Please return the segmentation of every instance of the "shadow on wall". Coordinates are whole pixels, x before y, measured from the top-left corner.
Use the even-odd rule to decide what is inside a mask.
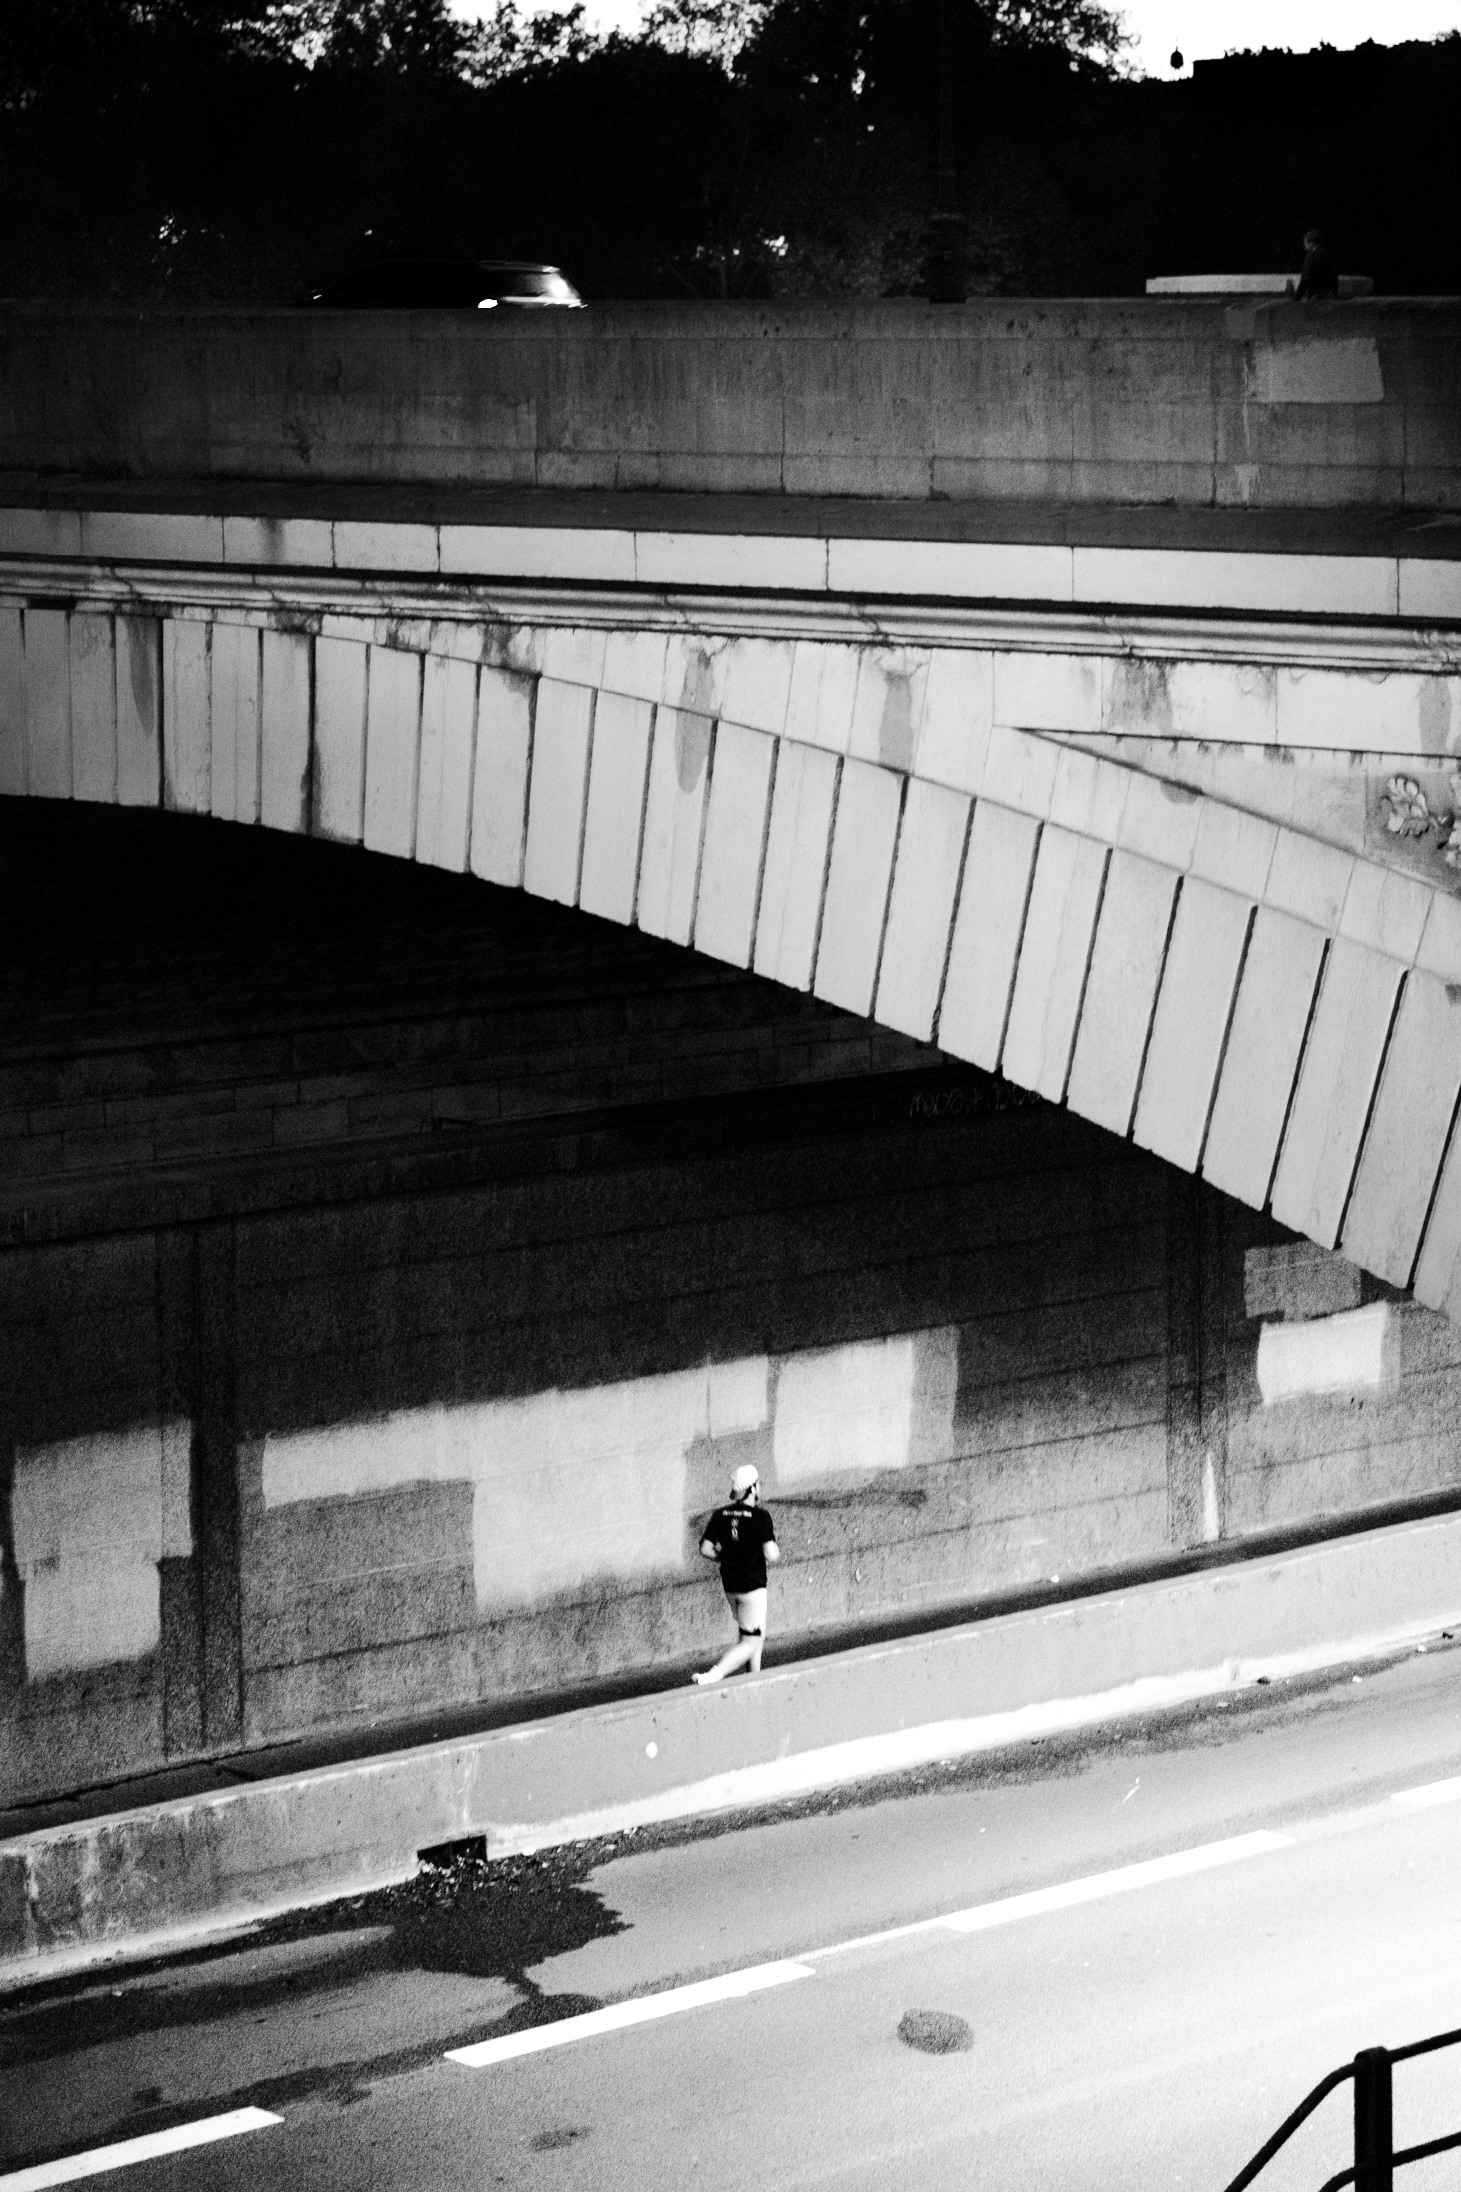
[[[0,1007],[11,1042],[0,1091],[46,1147],[15,1162],[8,1208],[25,1216],[0,1254],[0,1800],[13,1802],[312,1731],[570,1690],[620,1673],[681,1669],[721,1639],[726,1610],[694,1543],[738,1460],[758,1461],[786,1551],[773,1622],[782,1643],[1156,1550],[1167,1541],[1166,1180],[1160,1165],[1083,1123],[904,1045],[890,1061],[860,1018],[558,909],[329,848],[178,829],[138,909],[136,839],[42,831],[44,802],[17,823],[16,933],[36,941],[7,966]],[[282,1133],[297,1112],[346,1113],[313,1149]],[[421,1125],[488,1092],[492,1125]],[[56,1056],[57,1001],[78,1042]]]
[[[736,1463],[759,1465],[785,1554],[771,1613],[776,1645],[965,1607],[1053,1574],[1087,1576],[1191,1544],[1452,1484],[1461,1325],[1375,1293],[1354,1269],[1051,1102],[1006,1103],[1007,1087],[918,1050],[887,1061],[858,1017],[554,907],[345,851],[149,819],[177,850],[176,886],[129,821],[96,888],[103,831],[47,830],[34,802],[0,859],[17,944],[0,983],[1,1093],[41,1154],[15,1159],[0,1274],[0,1802],[20,1802],[190,1758],[367,1722],[423,1727],[444,1706],[511,1705],[629,1672],[674,1677],[724,1636],[725,1606],[694,1546]],[[502,1130],[432,1134],[436,1089],[455,1110],[486,1089]],[[357,1173],[328,1135],[393,1138],[406,1121],[413,1141]],[[267,1114],[342,1113],[307,1160]],[[904,720],[892,686],[878,720],[893,743]],[[76,1025],[74,1054],[57,1055],[55,1025]],[[665,750],[699,778],[694,744]]]
[[[705,1517],[743,1460],[757,1464],[768,1501],[783,1503],[789,1550],[808,1532],[801,1519],[903,1478],[902,1503],[922,1508],[930,1496],[920,1473],[955,1460],[969,1444],[970,1421],[960,1419],[960,1328],[946,1327],[521,1397],[400,1409],[369,1420],[269,1433],[256,1446],[264,1528],[284,1529],[283,1554],[305,1596],[347,1576],[406,1577],[435,1562],[469,1559],[476,1617],[484,1622],[701,1576],[696,1549]],[[179,1420],[19,1449],[15,1457],[9,1519],[28,1683],[146,1658],[162,1645],[162,1565],[193,1554],[189,1422]],[[1252,1369],[1261,1411],[1317,1395],[1358,1395],[1399,1383],[1399,1335],[1389,1303],[1360,1304],[1361,1273],[1336,1256],[1302,1242],[1246,1251],[1245,1308],[1260,1323]],[[819,1612],[793,1566],[779,1579],[779,1628],[801,1627]],[[449,1497],[442,1517],[461,1542],[430,1547],[434,1487],[468,1494],[469,1508]],[[1080,1458],[1067,1446],[1052,1504],[1074,1503]],[[390,1546],[379,1547],[382,1496],[400,1492]],[[306,1565],[322,1533],[331,1546],[324,1572]],[[1204,1535],[1218,1535],[1211,1464],[1204,1493],[1213,1510]],[[290,1510],[310,1509],[300,1539],[289,1530]],[[988,1481],[1001,1475],[998,1447],[985,1458]],[[999,1437],[989,1395],[983,1434]],[[1129,1422],[1123,1445],[1139,1443],[1141,1426]],[[985,1498],[982,1519],[995,1520],[998,1499]]]
[[[850,1489],[876,1475],[947,1460],[953,1455],[959,1333],[945,1328],[779,1357],[762,1355],[695,1370],[510,1400],[403,1411],[374,1422],[268,1436],[262,1455],[262,1495],[266,1512],[302,1502],[346,1501],[408,1485],[460,1483],[472,1488],[471,1547],[477,1609],[484,1617],[520,1610],[609,1582],[633,1588],[695,1570],[700,1526],[741,1460],[755,1460],[766,1496]]]
[[[372,1566],[368,1543],[350,1559],[352,1507],[370,1535],[377,1495],[405,1488],[424,1495],[410,1507],[418,1525],[429,1508],[428,1487],[455,1484],[471,1490],[470,1549],[477,1615],[489,1619],[612,1586],[632,1590],[700,1571],[696,1549],[705,1514],[724,1499],[732,1469],[749,1457],[760,1469],[766,1495],[850,1491],[874,1477],[949,1459],[953,1452],[959,1333],[954,1327],[513,1399],[402,1410],[374,1420],[266,1436],[261,1456],[264,1512],[323,1502],[338,1564]],[[161,1647],[161,1563],[192,1555],[189,1422],[178,1420],[22,1449],[16,1454],[10,1517],[27,1681],[32,1683],[146,1657]],[[410,1566],[411,1545],[395,1545],[398,1565]]]
[[[1157,1168],[1118,1159],[1101,1196],[1093,1171],[937,1186],[925,1203],[908,1178],[922,1149],[961,1171],[1006,1121],[987,1120],[979,1136],[905,1145],[899,1167],[912,1262],[877,1271],[863,1221],[801,1295],[773,1303],[761,1242],[748,1287],[715,1312],[730,1359],[678,1369],[673,1358],[706,1348],[706,1309],[692,1305],[698,1340],[654,1317],[659,1370],[604,1377],[628,1347],[586,1343],[581,1311],[564,1307],[555,1333],[495,1326],[464,1277],[504,1208],[498,1196],[461,1222],[478,1249],[442,1270],[401,1257],[391,1232],[312,1213],[292,1252],[334,1267],[309,1279],[312,1316],[280,1281],[282,1226],[272,1220],[257,1238],[255,1311],[269,1273],[270,1321],[229,1326],[249,1336],[223,1385],[199,1384],[191,1417],[166,1406],[161,1340],[137,1303],[144,1266],[128,1256],[111,1273],[138,1313],[114,1326],[70,1275],[75,1341],[55,1322],[47,1361],[54,1393],[9,1440],[0,1492],[0,1794],[13,1803],[194,1754],[474,1700],[526,1698],[630,1668],[675,1667],[720,1639],[725,1610],[695,1549],[703,1519],[742,1460],[759,1466],[785,1554],[772,1620],[780,1638],[972,1599],[1046,1575],[1087,1573],[1191,1542],[1433,1490],[1452,1481],[1461,1329],[1411,1303],[1378,1300],[1353,1266],[1302,1241],[1252,1245],[1250,1226],[1228,1205],[1225,1300],[1210,1323],[1194,1490],[1184,1494],[1183,1362],[1170,1351],[1170,1207]],[[159,1407],[150,1425],[92,1425],[128,1362],[139,1399],[148,1353]],[[959,1320],[878,1334],[916,1284]],[[783,1204],[773,1257],[782,1269],[810,1239]],[[448,1206],[424,1198],[411,1209],[441,1253]],[[200,1625],[193,1602],[221,1589],[235,1626]],[[233,1485],[238,1532],[220,1567],[218,1504]],[[780,1335],[816,1320],[849,1336],[801,1348]],[[365,1239],[394,1260],[361,1286]],[[1027,1149],[1060,1115],[1018,1120]],[[225,1386],[239,1409],[225,1438],[215,1412]],[[418,1328],[430,1312],[452,1319],[422,1350]],[[888,1250],[894,1205],[882,1202],[876,1246]],[[1033,1235],[1013,1243],[1006,1193]],[[970,1236],[983,1224],[1002,1244],[982,1254]],[[309,1352],[281,1362],[288,1329]],[[939,1223],[964,1249],[950,1265]],[[27,1262],[34,1302],[43,1264]]]

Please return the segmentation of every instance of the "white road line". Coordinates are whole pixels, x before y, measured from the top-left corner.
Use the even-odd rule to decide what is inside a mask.
[[[982,1931],[1050,1911],[1062,1909],[1207,1870],[1293,1845],[1293,1837],[1276,1832],[1257,1831],[986,1904],[943,1917],[941,1925],[964,1934]]]
[[[0,2192],[37,2192],[173,2153],[208,2144],[282,2122],[283,2118],[257,2108],[244,2108],[1,2175]]]
[[[813,1974],[812,1960],[940,1929],[971,1933],[1203,1871],[1293,1845],[1293,1837],[1276,1832],[1258,1831],[1057,1885],[805,1952],[805,1960],[769,1963],[656,1994],[632,1999],[600,2010],[447,2051],[447,2059],[475,2068],[646,2022],[709,2003],[741,1996]]]
[[[945,1924],[943,1915],[927,1919],[908,1922],[902,1925],[804,1952],[810,1958],[819,1958],[846,1953],[858,1949],[872,1947],[934,1931]]]
[[[631,1999],[605,2008],[445,2052],[447,2059],[476,2068],[633,2026],[718,2001],[734,1998],[814,1975],[809,1965],[792,1961],[778,1961],[669,1990],[659,1994]]]
[[[1391,1801],[1413,1808],[1427,1808],[1461,1800],[1461,1777],[1456,1777],[1394,1793]]]
[[[1258,1831],[1165,1856],[897,1927],[804,1953],[813,1958],[835,1955],[941,1929],[973,1933],[1206,1870],[1293,1845],[1294,1837],[1275,1832]]]

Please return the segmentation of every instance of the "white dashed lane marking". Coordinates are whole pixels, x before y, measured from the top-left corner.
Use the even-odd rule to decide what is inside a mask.
[[[448,2059],[473,2069],[578,2041],[813,1975],[814,1963],[825,1957],[939,1930],[970,1934],[1215,1868],[1293,1845],[1291,1835],[1259,1831],[898,1927],[806,1952],[800,1960],[764,1964],[717,1978],[634,1999],[557,2022],[523,2030],[447,2052]]]
[[[689,2010],[747,1996],[813,1975],[820,1959],[938,1931],[973,1934],[1207,1871],[1295,1846],[1296,1834],[1256,1831],[806,1951],[800,1958],[766,1963],[448,2051],[446,2058],[468,2068],[479,2068],[651,2022]],[[242,2108],[0,2176],[0,2192],[37,2192],[281,2123],[282,2117],[256,2108]],[[1418,1810],[1461,1800],[1460,1776],[1392,1794],[1393,1803]]]
[[[1461,1777],[1456,1777],[1394,1793],[1392,1801],[1410,1808],[1423,1809],[1461,1800]]]
[[[774,1962],[624,2002],[553,2023],[530,2028],[447,2052],[447,2059],[475,2068],[633,2026],[719,2001],[739,1997],[814,1975],[808,1964],[792,1961]]]
[[[1293,1845],[1293,1837],[1277,1832],[1257,1831],[982,1905],[943,1918],[939,1923],[961,1933],[972,1933],[1202,1872]]]
[[[281,2123],[282,2117],[257,2108],[243,2108],[34,2166],[0,2176],[0,2192],[43,2192],[43,2188],[58,2186]]]
[[[1293,1845],[1293,1836],[1267,1831],[1257,1831],[1119,1868],[930,1918],[829,1946],[807,1954],[820,1958],[940,1930],[974,1933],[1218,1867]]]

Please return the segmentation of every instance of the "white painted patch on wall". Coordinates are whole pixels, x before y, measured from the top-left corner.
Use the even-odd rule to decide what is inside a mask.
[[[779,1489],[847,1475],[861,1476],[906,1466],[910,1457],[918,1335],[905,1335],[877,1342],[866,1342],[788,1357],[781,1365],[777,1385],[773,1451]]]
[[[355,1498],[413,1483],[467,1482],[473,1487],[472,1543],[475,1590],[480,1611],[494,1612],[602,1581],[673,1573],[687,1562],[687,1457],[696,1440],[772,1429],[774,1476],[767,1497],[818,1481],[839,1481],[944,1456],[932,1415],[952,1423],[958,1333],[944,1329],[783,1358],[753,1357],[679,1373],[499,1401],[402,1411],[374,1421],[267,1437],[261,1484],[266,1510],[301,1502]]]
[[[759,1356],[712,1367],[708,1373],[708,1435],[715,1439],[741,1431],[759,1428],[767,1420],[770,1364],[769,1357]]]
[[[1258,402],[1266,404],[1368,404],[1384,401],[1383,379],[1376,340],[1369,336],[1254,346],[1254,393]]]
[[[375,1493],[408,1483],[465,1481],[473,1485],[473,1578],[480,1609],[490,1611],[605,1578],[678,1568],[684,1557],[686,1455],[696,1438],[758,1430],[767,1418],[769,1365],[762,1357],[680,1373],[494,1402],[403,1411],[378,1420],[266,1438],[263,1461],[265,1507]]]
[[[1362,1308],[1306,1322],[1268,1324],[1260,1333],[1257,1357],[1257,1377],[1264,1406],[1304,1395],[1364,1390],[1378,1387],[1385,1381],[1385,1349],[1390,1305],[1379,1301]]]
[[[190,1502],[190,1423],[182,1419],[18,1450],[11,1507],[16,1563],[24,1588],[23,1630],[27,1676],[31,1681],[145,1656],[158,1647],[161,1635],[159,1560],[192,1553]]]

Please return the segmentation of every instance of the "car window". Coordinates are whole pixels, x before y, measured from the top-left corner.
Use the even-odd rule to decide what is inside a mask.
[[[328,306],[432,309],[469,308],[496,302],[579,304],[577,292],[557,269],[465,260],[395,260],[356,270],[327,285],[315,295],[315,301]]]
[[[502,300],[528,299],[575,304],[580,301],[576,290],[557,268],[500,265],[484,262],[482,270],[486,286]]]

